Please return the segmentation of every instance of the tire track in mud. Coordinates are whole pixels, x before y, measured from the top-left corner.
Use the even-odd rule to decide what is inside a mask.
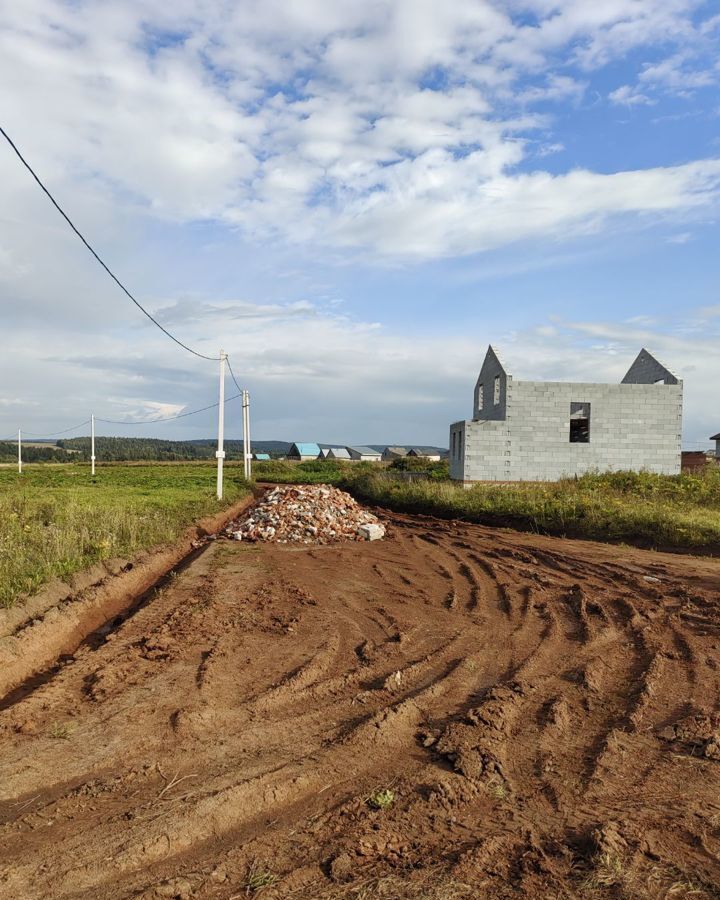
[[[193,898],[231,897],[257,854],[269,853],[283,884],[309,878],[307,889],[292,896],[315,898],[332,888],[334,859],[346,856],[352,861],[350,880],[397,867],[396,844],[409,874],[435,863],[480,878],[502,870],[505,882],[533,897],[576,890],[593,865],[592,841],[576,835],[603,834],[631,791],[635,800],[623,824],[622,845],[639,873],[645,866],[670,871],[684,855],[698,860],[697,878],[720,878],[709,853],[692,855],[687,847],[708,831],[692,809],[679,814],[677,767],[683,763],[657,733],[701,709],[716,714],[719,672],[717,586],[711,567],[634,551],[626,565],[618,548],[606,548],[393,515],[386,541],[304,549],[219,542],[96,648],[78,653],[45,687],[1,714],[0,897],[159,896],[154,888],[174,877],[190,879]],[[364,800],[378,784],[396,784],[398,809],[374,817]],[[644,856],[638,833],[660,827],[662,809],[671,833],[656,858]],[[693,760],[694,793],[711,797],[713,759]],[[224,881],[210,877],[221,862]],[[304,825],[309,809],[320,824]]]

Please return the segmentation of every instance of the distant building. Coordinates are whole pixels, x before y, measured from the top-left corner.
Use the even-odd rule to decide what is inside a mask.
[[[304,443],[293,443],[287,455],[288,459],[304,461],[311,460],[316,460],[320,455],[320,446],[316,443]]]
[[[708,464],[712,464],[715,459],[713,451],[682,451],[681,456],[681,472],[696,472],[704,470]]]
[[[380,452],[372,448],[360,446],[361,447],[348,447],[346,448],[352,460],[361,461],[370,461],[377,462],[381,461],[382,456]]]
[[[406,447],[396,446],[387,446],[382,452],[382,461],[391,461],[402,458],[408,455],[408,451]]]
[[[252,458],[257,461],[268,461],[271,459],[270,454],[266,453],[253,453]]]
[[[319,460],[323,460],[327,459],[330,452],[331,448],[321,448],[320,451],[318,458]]]
[[[720,432],[710,437],[710,441],[715,441],[715,455],[718,460],[720,460]]]
[[[407,454],[408,457],[424,459],[430,461],[440,461],[442,457],[439,451],[433,448],[420,448],[414,447],[409,450]]]
[[[337,447],[333,448],[329,448],[327,458],[331,459],[342,460],[350,460],[351,458],[350,454],[347,448],[343,447]]]
[[[480,481],[549,481],[593,471],[644,470],[661,474],[677,474],[681,468],[682,382],[643,348],[620,384],[517,381],[507,370],[492,347],[488,348],[475,388],[472,420],[457,422],[450,426],[450,478],[469,484]]]

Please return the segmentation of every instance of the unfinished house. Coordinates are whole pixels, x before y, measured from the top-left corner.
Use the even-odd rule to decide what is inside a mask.
[[[545,382],[515,380],[491,345],[487,352],[475,388],[472,420],[456,422],[450,426],[450,476],[468,485],[484,481],[550,481],[594,471],[644,470],[662,474],[680,473],[681,460],[682,382],[643,348],[620,384]]]

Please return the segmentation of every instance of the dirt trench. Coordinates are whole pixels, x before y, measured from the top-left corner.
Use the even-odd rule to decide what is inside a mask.
[[[0,713],[0,898],[303,898],[720,897],[720,702],[720,564],[716,561],[498,531],[462,523],[386,514],[386,540],[313,548],[218,541],[103,640],[86,644],[47,682]]]

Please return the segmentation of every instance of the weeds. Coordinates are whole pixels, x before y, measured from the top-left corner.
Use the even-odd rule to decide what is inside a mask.
[[[507,798],[508,794],[508,790],[506,784],[501,781],[490,781],[487,786],[488,791],[498,800],[503,800]]]
[[[351,473],[339,484],[358,499],[402,512],[418,513],[487,524],[513,527],[549,534],[669,548],[699,549],[720,547],[720,469],[718,465],[699,475],[662,476],[645,473],[617,473],[584,476],[552,483],[482,484],[466,489],[453,482],[421,481],[412,483],[400,482],[376,469],[372,474]]]
[[[273,886],[277,881],[277,876],[270,871],[264,868],[255,860],[250,870],[245,886],[245,891],[247,896],[260,893],[265,888]]]
[[[625,866],[622,857],[611,851],[603,851],[596,856],[593,861],[594,869],[585,881],[585,888],[593,889],[616,886],[623,883],[625,879]]]
[[[68,724],[55,722],[53,724],[48,732],[48,736],[53,739],[64,740],[69,739],[72,733],[72,729]]]
[[[390,808],[395,801],[395,794],[393,790],[385,788],[387,789],[380,789],[375,791],[367,798],[367,802],[370,807],[377,810],[385,810]]]

